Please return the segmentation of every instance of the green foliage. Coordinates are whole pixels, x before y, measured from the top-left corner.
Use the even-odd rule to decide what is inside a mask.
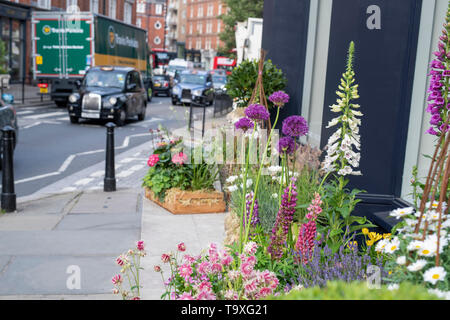
[[[224,46],[219,49],[220,55],[223,55],[234,58],[235,57],[231,50],[236,48],[235,35],[235,31],[234,29],[237,22],[242,22],[246,21],[249,17],[256,18],[263,18],[263,10],[264,0],[222,0],[228,10],[226,13],[221,16],[221,18],[224,23],[224,29],[220,35],[220,39],[224,42]]]
[[[258,75],[258,61],[245,60],[233,70],[232,74],[228,77],[228,81],[226,85],[227,92],[230,97],[238,100],[237,105],[240,107],[246,107],[250,101],[253,91],[255,87]],[[270,94],[276,91],[283,90],[287,84],[287,80],[282,71],[272,64],[271,59],[264,61],[263,76],[263,84],[265,93]],[[271,103],[269,101],[269,107],[272,107]]]
[[[190,183],[188,169],[182,166],[174,167],[166,167],[154,166],[156,167],[151,167],[146,175],[143,179],[143,186],[147,187],[153,191],[160,201],[164,201],[165,195],[168,190],[172,188],[179,188],[185,190],[189,188],[191,184]]]
[[[297,202],[296,213],[293,221],[301,222],[305,222],[304,219],[308,211],[307,209],[311,203],[311,202],[314,197],[315,192],[317,192],[320,178],[318,170],[308,169],[303,169],[297,178],[296,187],[297,185]]]
[[[7,55],[6,46],[4,41],[0,39],[0,74],[6,74],[9,72],[9,68],[7,66]]]
[[[412,284],[407,282],[400,284],[399,288],[395,290],[389,290],[384,284],[380,289],[370,288],[366,282],[355,282],[349,283],[341,281],[337,281],[335,282],[329,282],[325,288],[315,287],[299,290],[293,290],[288,294],[275,297],[268,297],[267,300],[440,300],[437,296],[428,292],[426,288]]]

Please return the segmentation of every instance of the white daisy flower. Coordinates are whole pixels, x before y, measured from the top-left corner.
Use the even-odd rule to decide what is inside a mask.
[[[400,256],[396,259],[396,263],[399,265],[405,265],[406,263],[406,256]]]
[[[230,192],[234,192],[238,190],[238,187],[234,185],[231,186],[226,187],[226,189]]]
[[[386,246],[389,242],[389,240],[387,239],[383,239],[379,241],[378,241],[376,245],[375,250],[377,252],[383,252]]]
[[[384,252],[389,254],[393,253],[399,249],[400,243],[398,239],[393,239],[393,240],[386,244],[386,246],[384,248]]]
[[[444,281],[447,273],[443,267],[439,266],[440,267],[433,267],[429,269],[425,272],[423,276],[425,281],[429,282],[434,285],[439,281]]]
[[[421,247],[418,251],[418,255],[420,256],[427,257],[431,257],[435,255],[436,253],[436,245],[434,242],[430,241],[424,241],[423,244],[422,249]]]
[[[414,208],[412,207],[408,207],[404,208],[400,208],[393,210],[390,214],[390,216],[394,217],[397,219],[399,219],[403,217],[414,213]]]
[[[272,196],[272,198],[277,199],[278,198],[278,194],[277,193],[273,193]]]
[[[436,210],[438,207],[439,202],[437,201],[430,201],[426,203],[425,208],[427,210],[429,210],[429,207],[432,210]],[[446,202],[443,202],[442,205],[442,211],[444,212],[447,206]]]
[[[407,247],[407,250],[410,251],[420,250],[423,246],[423,241],[418,240],[414,240],[410,242]]]
[[[422,270],[424,266],[428,263],[427,261],[423,259],[420,259],[416,261],[408,266],[407,268],[409,271],[414,272]]]

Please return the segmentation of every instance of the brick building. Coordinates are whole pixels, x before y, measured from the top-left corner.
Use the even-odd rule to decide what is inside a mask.
[[[0,0],[0,36],[5,45],[6,57],[6,65],[9,69],[9,73],[11,77],[10,83],[15,83],[24,81],[29,84],[32,78],[31,37],[31,13],[36,10],[39,11],[65,11],[71,6],[78,7],[80,11],[89,11],[101,14],[117,20],[132,24],[136,24],[136,0],[11,0],[13,1]]]
[[[186,43],[186,49],[192,51],[201,51],[201,62],[206,69],[211,68],[212,61],[218,49],[222,44],[219,38],[220,31],[223,31],[224,26],[220,16],[226,12],[225,6],[221,0],[187,0]]]
[[[148,34],[148,44],[150,49],[165,49],[166,33],[165,35],[166,20],[167,0],[136,0],[136,25],[141,28],[147,30]]]

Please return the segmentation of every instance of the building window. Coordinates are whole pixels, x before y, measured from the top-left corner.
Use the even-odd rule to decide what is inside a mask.
[[[99,11],[99,0],[90,0],[90,11],[94,13],[98,13]]]
[[[189,30],[189,34],[192,34],[193,32],[193,25],[194,24],[190,23]]]
[[[192,49],[192,40],[190,39],[188,43],[188,48],[191,49]]]
[[[185,27],[183,24],[181,27],[181,34],[185,34]]]
[[[207,15],[208,16],[213,16],[213,12],[215,10],[213,10],[214,8],[212,4],[210,4],[209,6],[208,4]]]
[[[154,25],[155,29],[159,30],[160,28],[161,30],[162,25],[160,21],[156,21]]]
[[[161,39],[157,36],[156,36],[153,41],[155,45],[156,44],[157,45],[161,44]]]
[[[78,7],[77,0],[67,0],[67,7],[66,9],[75,10],[75,7]],[[77,11],[79,11],[78,9]]]
[[[117,18],[116,17],[116,9],[117,1],[115,0],[109,0],[109,17],[113,19]]]
[[[203,7],[201,4],[198,8],[198,11],[197,16],[199,17],[203,17]]]
[[[136,12],[139,13],[145,13],[146,11],[146,3],[143,1],[139,2],[138,1],[136,8]]]
[[[125,2],[124,5],[124,22],[130,24],[132,23],[132,4],[128,2]]]
[[[185,19],[186,17],[186,10],[183,10],[182,13],[182,18]]]
[[[221,31],[221,20],[218,20],[217,23],[217,33],[220,33]]]
[[[206,33],[212,33],[212,22],[208,22],[206,26]]]
[[[141,18],[137,18],[136,21],[136,26],[140,27],[141,29],[142,25],[142,21]]]
[[[38,7],[46,9],[51,9],[51,0],[38,0],[37,4],[38,6]]]
[[[200,21],[197,25],[197,32],[201,34],[203,29],[202,23]]]
[[[155,14],[160,15],[162,14],[163,9],[162,4],[156,4],[155,7]]]
[[[197,39],[196,42],[196,49],[199,50],[201,49],[201,41],[202,43],[201,39]]]
[[[222,13],[222,4],[219,4],[218,9],[218,15],[221,15]]]
[[[190,13],[190,18],[193,18],[194,16],[194,8],[191,8]]]
[[[211,48],[211,39],[207,39],[205,42],[205,48],[206,50],[210,50]]]

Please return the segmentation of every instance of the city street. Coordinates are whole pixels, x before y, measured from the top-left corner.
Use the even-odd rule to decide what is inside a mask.
[[[106,132],[106,121],[90,120],[81,120],[79,124],[71,124],[66,110],[51,104],[47,106],[37,106],[17,108],[17,113],[19,125],[19,139],[14,156],[14,169],[16,194],[18,198],[34,195],[38,196],[42,190],[52,191],[47,188],[55,183],[59,191],[74,191],[78,189],[94,189],[103,187],[104,167],[94,166],[105,160]],[[140,150],[139,145],[150,142],[151,136],[149,129],[156,129],[160,124],[171,130],[179,128],[186,125],[188,108],[180,106],[172,106],[169,98],[161,97],[154,97],[152,101],[148,103],[145,121],[129,120],[125,126],[115,128],[115,134],[116,158],[122,153],[137,149],[121,163],[116,163],[116,176],[119,187],[121,178],[129,178],[139,171],[139,175],[136,179],[137,183],[146,169],[147,154],[140,154],[145,150]],[[80,176],[80,171],[89,172],[88,176]],[[201,110],[194,109],[194,114],[200,115]]]

